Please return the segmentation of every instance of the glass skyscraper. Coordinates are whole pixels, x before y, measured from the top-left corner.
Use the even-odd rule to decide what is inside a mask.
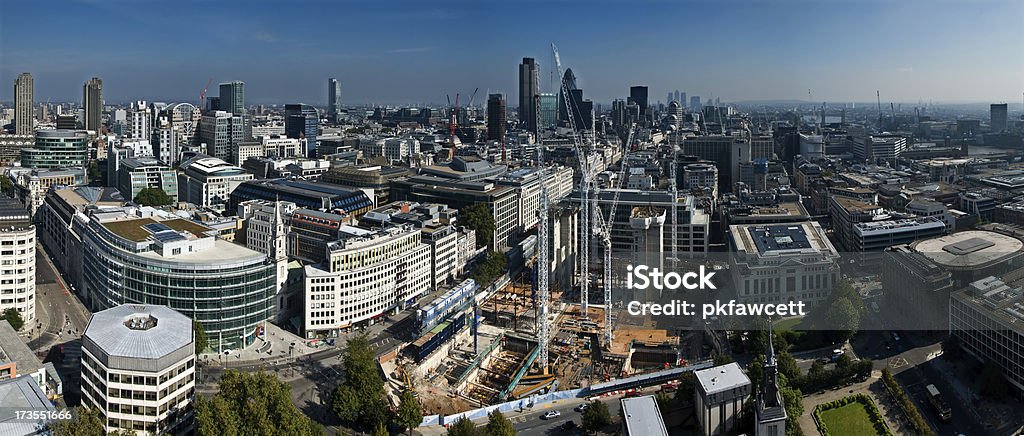
[[[304,104],[287,104],[285,107],[285,133],[288,138],[306,139],[306,157],[316,157],[316,141],[318,130],[319,114],[316,108],[310,105]]]

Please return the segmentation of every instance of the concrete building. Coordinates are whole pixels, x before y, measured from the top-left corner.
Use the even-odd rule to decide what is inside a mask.
[[[83,286],[84,301],[91,310],[102,310],[128,303],[166,305],[202,323],[209,338],[211,348],[220,352],[244,347],[252,343],[266,320],[273,316],[276,287],[275,268],[266,255],[216,237],[217,231],[207,226],[149,208],[92,211],[82,235],[84,249]]]
[[[620,400],[623,426],[623,434],[627,436],[668,436],[668,432],[655,397],[651,395],[631,398],[623,398]]]
[[[336,124],[339,122],[339,118],[341,111],[341,83],[335,78],[328,78],[328,118],[330,122]]]
[[[357,324],[366,323],[390,311],[410,307],[417,298],[430,290],[431,259],[429,246],[422,243],[422,232],[409,223],[377,230],[371,230],[345,225],[340,230],[341,239],[327,244],[328,258],[326,264],[305,266],[305,308],[303,333],[306,338],[333,337]]]
[[[966,289],[953,293],[950,302],[949,328],[951,335],[959,339],[961,348],[980,362],[993,361],[1000,367],[1005,378],[1019,395],[1024,393],[1024,355],[1021,350],[1024,349],[1024,292],[1019,286],[1012,286],[1003,280],[993,277],[988,277],[971,283]]]
[[[160,189],[171,198],[172,204],[178,202],[178,183],[176,171],[155,158],[151,157],[142,157],[138,158],[129,158],[120,162],[118,170],[117,187],[124,198],[133,199],[145,188]]]
[[[324,212],[308,209],[296,209],[291,215],[287,234],[288,240],[288,256],[312,264],[324,263],[327,259],[327,243],[340,239],[342,226],[355,224],[356,220],[352,215],[346,214]]]
[[[245,243],[248,248],[265,254],[270,262],[274,263],[277,282],[275,292],[275,313],[279,322],[286,321],[279,317],[285,314],[287,295],[285,286],[288,278],[288,220],[291,214],[297,208],[295,204],[281,201],[272,202],[256,200],[239,206],[240,212],[239,217],[245,217]],[[242,213],[240,209],[248,209],[250,213]]]
[[[636,240],[632,238],[631,221],[634,207],[653,207],[666,210],[666,216],[662,245],[666,254],[672,252],[673,243],[676,243],[676,251],[683,257],[693,253],[703,253],[708,251],[708,237],[710,226],[710,217],[696,203],[694,197],[687,195],[680,195],[676,200],[677,216],[674,221],[671,214],[673,200],[671,192],[663,191],[647,191],[623,189],[603,189],[596,200],[599,209],[606,222],[611,215],[611,240],[613,252],[622,253],[633,252],[636,248]],[[578,205],[578,192],[572,192],[569,197]],[[608,210],[617,196],[618,202],[614,212]],[[673,227],[676,233],[673,241]]]
[[[709,135],[707,136],[694,136],[685,138],[680,145],[681,154],[695,156],[703,160],[713,162],[718,169],[718,192],[732,192],[732,184],[740,179],[740,162],[751,162],[752,154],[750,142],[745,138],[721,135]]]
[[[487,181],[461,181],[433,176],[415,176],[404,179],[399,179],[391,181],[391,200],[396,201],[406,200],[421,203],[440,203],[456,209],[460,209],[475,204],[485,204],[491,213],[495,223],[495,229],[493,239],[490,245],[493,250],[505,250],[518,241],[517,231],[520,227],[519,218],[519,196],[516,188]]]
[[[993,132],[1001,132],[1006,130],[1008,125],[1008,106],[1005,102],[1001,104],[990,104],[990,130]]]
[[[956,226],[956,219],[953,213],[942,203],[929,199],[914,199],[907,203],[905,207],[906,212],[921,217],[933,217],[943,222],[946,226],[948,231],[953,232]]]
[[[75,167],[85,167],[88,159],[88,135],[86,131],[70,130],[40,130],[35,132],[35,142],[33,147],[21,149],[21,162],[23,167],[45,169]]]
[[[912,215],[895,213],[876,205],[832,195],[830,199],[830,213],[835,240],[843,251],[861,254],[858,260],[872,265],[879,260],[879,256],[868,255],[864,253],[879,253],[888,247],[901,244],[908,244],[916,240],[939,236],[947,233],[946,224],[934,217],[917,217]]]
[[[197,155],[182,162],[178,178],[179,200],[191,203],[203,208],[208,208],[221,211],[226,210],[230,200],[231,193],[241,184],[254,178],[252,174],[239,167],[231,165],[221,159],[204,155]]]
[[[28,327],[35,324],[36,282],[36,227],[32,222],[32,215],[13,199],[0,197],[0,278],[0,313],[9,309],[16,309]]]
[[[35,133],[26,135],[16,135],[0,134],[0,165],[9,165],[21,159],[21,150],[27,148],[33,148],[35,141]]]
[[[14,85],[14,118],[15,134],[20,135],[30,135],[34,133],[34,79],[30,73],[20,73],[17,78]]]
[[[244,118],[240,115],[225,111],[214,111],[203,114],[199,129],[199,144],[205,144],[204,152],[208,155],[226,161],[230,161],[233,144],[239,144],[246,140]]]
[[[891,162],[908,149],[907,140],[905,137],[899,135],[885,134],[879,135],[869,135],[853,137],[853,136],[847,138],[848,145],[854,156],[859,159],[868,160],[873,162],[882,160]]]
[[[682,183],[677,185],[684,190],[691,192],[709,190],[712,198],[717,198],[718,194],[718,169],[713,163],[692,163],[684,166],[682,172]]]
[[[150,107],[143,101],[137,101],[132,103],[127,115],[127,124],[128,130],[125,137],[129,139],[146,140],[150,140],[151,136],[151,131],[153,124],[154,115]]]
[[[53,414],[60,414],[44,392],[30,378],[16,378],[4,380],[0,379],[0,396],[7,406],[0,410],[0,428],[3,428],[6,434],[15,435],[34,435],[41,434],[40,429],[48,428],[55,420],[47,418]],[[20,416],[22,411],[41,412],[38,419],[27,420]]]
[[[66,186],[53,188],[47,193],[39,214],[38,239],[42,241],[48,255],[52,256],[52,261],[59,271],[63,279],[73,290],[82,289],[82,232],[87,221],[85,211],[90,208],[120,208],[125,202],[119,191],[113,188],[88,187],[84,186],[74,187]]]
[[[246,114],[244,100],[244,82],[235,80],[237,81],[224,82],[219,84],[219,105],[217,109],[231,113],[231,114],[241,116]]]
[[[319,112],[315,107],[304,104],[285,104],[285,133],[288,138],[298,139],[305,143],[304,156],[311,158],[317,157],[317,140],[319,120]]]
[[[839,254],[828,238],[823,228],[815,221],[801,223],[772,225],[733,225],[729,227],[730,237],[730,269],[738,300],[753,303],[787,303],[793,301],[804,301],[809,308],[827,300],[839,278]]]
[[[698,383],[695,390],[695,411],[700,429],[705,436],[726,435],[734,431],[740,423],[742,412],[743,404],[752,392],[751,381],[735,362],[694,372]]]
[[[8,177],[12,180],[15,190],[15,195],[34,218],[39,210],[50,188],[60,186],[73,186],[86,184],[86,176],[84,168],[48,169],[13,168],[8,171]]]
[[[488,96],[487,109],[487,140],[504,141],[506,111],[504,94],[491,94]]]
[[[88,131],[93,131],[98,133],[101,129],[102,121],[101,115],[103,102],[102,97],[102,80],[97,77],[93,77],[85,83],[83,87],[83,102],[84,116],[83,121],[84,129]]]
[[[548,198],[551,205],[558,202],[569,195],[573,189],[573,169],[559,166],[545,168],[543,183],[541,179],[541,171],[534,167],[524,167],[510,172],[493,180],[499,185],[513,187],[517,189],[518,203],[516,220],[520,223],[517,232],[525,232],[537,224],[538,220],[538,212],[542,183],[547,189]]]
[[[371,165],[362,165],[360,166],[334,166],[321,176],[321,181],[351,188],[367,188],[373,190],[376,204],[382,205],[390,202],[390,181],[408,177],[410,173],[409,168]]]
[[[447,284],[451,284],[463,273],[463,269],[474,250],[460,250],[460,247],[475,245],[475,232],[458,226],[458,211],[442,204],[424,204],[401,202],[395,202],[366,213],[360,220],[361,226],[369,228],[383,228],[395,225],[410,224],[421,230],[423,243],[430,246],[431,270],[431,288],[435,291]]]
[[[519,100],[518,109],[520,121],[529,132],[535,132],[538,120],[537,112],[535,106],[535,98],[540,92],[539,66],[536,62],[534,58],[523,58],[521,64],[519,64]]]
[[[104,423],[104,431],[109,432],[126,430],[149,435],[163,434],[181,435],[189,434],[193,426],[193,407],[195,384],[196,353],[191,319],[165,306],[132,304],[125,304],[95,313],[86,328],[82,338],[82,403],[99,411]]]

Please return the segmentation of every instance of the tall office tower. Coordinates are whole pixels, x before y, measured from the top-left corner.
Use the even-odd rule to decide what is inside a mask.
[[[340,110],[341,86],[339,81],[334,78],[328,78],[328,118],[333,123],[337,123],[338,121]]]
[[[305,104],[285,104],[285,133],[288,138],[303,139],[306,141],[305,153],[307,157],[316,157],[317,135],[319,116],[317,109],[315,107]]]
[[[535,103],[535,98],[539,93],[539,66],[533,58],[525,57],[519,67],[519,104],[518,108],[520,123],[525,123],[527,129],[532,132],[536,130],[538,119],[537,109]]]
[[[153,115],[150,108],[145,101],[136,101],[130,107],[130,111],[128,115],[128,132],[127,137],[132,139],[145,140],[151,140],[152,124]]]
[[[697,95],[690,97],[690,103],[689,105],[691,110],[698,111],[702,110],[701,109],[701,97]]]
[[[687,94],[684,90],[682,93],[681,91],[679,98],[676,100],[679,102],[682,107],[686,107],[687,99]]]
[[[98,77],[94,77],[85,83],[83,90],[84,124],[85,130],[99,131],[101,126],[102,100],[102,81]]]
[[[503,94],[490,94],[488,98],[487,107],[487,139],[500,141],[504,139],[506,118],[506,103]]]
[[[680,95],[681,95],[679,90],[675,90],[674,93],[674,99],[671,101],[674,101],[682,103],[682,102],[680,99]]]
[[[674,96],[673,92],[668,92],[666,100],[666,104],[670,103],[674,101]]]
[[[539,115],[542,128],[550,128],[556,126],[558,121],[557,116],[558,99],[556,94],[548,93],[540,93],[540,113]]]
[[[648,96],[648,86],[630,86],[630,96],[628,101],[631,101],[639,106],[641,117],[642,119],[646,119],[649,113],[648,103],[649,105]]]
[[[244,82],[240,81],[232,81],[219,84],[219,95],[220,105],[219,109],[225,111],[230,112],[235,115],[245,115],[244,102]]]
[[[720,107],[721,103],[720,102],[720,97],[716,97],[714,101],[714,105],[717,107]]]
[[[215,111],[203,114],[199,127],[199,143],[206,143],[206,154],[226,161],[231,159],[231,151],[233,146],[244,141],[244,124],[243,117],[224,111]]]
[[[999,132],[1007,129],[1008,117],[1008,105],[1005,103],[1001,104],[990,104],[990,124],[992,132]]]
[[[33,120],[34,94],[34,79],[30,73],[21,73],[16,79],[14,87],[15,111],[15,133],[19,135],[27,135],[32,134],[34,125]]]
[[[583,90],[579,89],[576,84],[576,78],[571,68],[568,68],[563,75],[562,82],[566,85],[559,91],[558,98],[558,115],[560,121],[570,121],[570,115],[569,109],[572,108],[572,120],[576,130],[586,130],[590,128],[593,121],[593,103],[589,100],[583,100]]]

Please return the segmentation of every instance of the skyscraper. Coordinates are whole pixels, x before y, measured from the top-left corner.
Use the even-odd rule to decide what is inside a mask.
[[[539,115],[542,128],[551,128],[556,126],[557,124],[558,99],[556,94],[548,93],[540,93],[540,113]]]
[[[666,104],[668,104],[675,100],[675,98],[673,92],[668,92],[666,99]],[[676,93],[677,96],[678,92],[678,90]]]
[[[231,113],[235,115],[245,115],[244,98],[244,82],[240,81],[232,81],[219,84],[219,91],[220,109]]]
[[[589,100],[583,100],[583,90],[579,89],[576,84],[576,78],[571,68],[565,70],[562,81],[565,85],[559,92],[558,97],[558,115],[560,121],[570,121],[570,108],[572,113],[572,123],[576,130],[585,130],[590,128],[593,120],[593,103]]]
[[[84,84],[83,91],[84,123],[85,130],[92,130],[98,132],[101,126],[102,100],[102,81],[97,77],[93,77]]]
[[[506,103],[503,94],[490,94],[488,98],[487,107],[487,139],[500,141],[504,139],[506,120]]]
[[[19,135],[28,135],[33,133],[34,79],[30,73],[21,73],[16,79],[14,87],[15,113],[15,133]]]
[[[539,93],[539,66],[533,58],[525,57],[519,67],[519,104],[518,108],[520,123],[524,123],[527,129],[532,132],[536,130],[538,119],[535,98]]]
[[[691,110],[698,111],[700,111],[701,107],[701,97],[697,95],[693,95],[695,96],[690,97],[690,103],[689,105]]]
[[[199,143],[206,143],[206,154],[226,161],[231,159],[231,152],[233,147],[245,140],[245,130],[243,117],[224,111],[214,111],[203,114],[199,127]]]
[[[681,104],[683,103],[680,99],[681,95],[679,90],[675,90],[674,93],[674,98],[672,101],[680,102]]]
[[[990,124],[992,132],[999,132],[1007,129],[1008,117],[1008,105],[1005,103],[1001,104],[990,104]]]
[[[306,148],[305,152],[307,157],[316,157],[316,151],[319,116],[317,109],[315,107],[305,104],[285,104],[285,133],[288,138],[305,139],[306,143]]]
[[[337,123],[340,111],[341,84],[336,78],[328,78],[328,118],[333,123]]]
[[[628,101],[632,101],[638,105],[640,110],[641,119],[646,119],[649,113],[648,86],[630,86],[630,96]]]

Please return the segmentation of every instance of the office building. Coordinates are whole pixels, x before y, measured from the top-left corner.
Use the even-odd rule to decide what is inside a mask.
[[[373,190],[376,204],[381,205],[389,202],[391,181],[407,177],[411,174],[408,168],[387,166],[368,165],[358,166],[333,166],[320,178],[324,182],[352,188],[367,188]]]
[[[593,104],[590,100],[584,100],[583,95],[583,90],[578,88],[576,82],[576,78],[571,68],[565,71],[562,80],[563,86],[560,88],[558,98],[558,117],[560,122],[565,122],[574,127],[577,131],[590,129],[594,121]]]
[[[93,77],[83,85],[83,103],[84,113],[83,124],[85,130],[99,132],[101,128],[102,121],[101,117],[103,100],[102,99],[102,80],[96,77]]]
[[[268,261],[266,255],[218,238],[218,231],[200,223],[150,209],[122,209],[107,211],[93,211],[82,235],[84,250],[83,272],[84,302],[93,311],[102,310],[126,303],[166,305],[202,323],[213,349],[219,351],[242,348],[252,343],[264,322],[273,316],[276,281],[274,264]]]
[[[319,115],[317,109],[312,106],[304,104],[285,104],[285,133],[288,138],[298,139],[305,142],[305,156],[310,158],[317,157],[316,149],[317,143],[316,139],[318,133]]]
[[[234,115],[239,116],[245,115],[244,94],[244,82],[240,81],[231,81],[219,84],[219,110],[228,112]]]
[[[712,163],[698,163],[687,164],[683,166],[682,175],[682,183],[678,184],[685,190],[692,192],[696,191],[701,192],[708,192],[711,198],[717,198],[718,192],[718,168]]]
[[[35,141],[35,137],[34,133],[27,135],[0,135],[0,165],[8,166],[14,162],[21,160],[21,150],[27,148],[33,148]]]
[[[356,220],[352,215],[319,211],[310,209],[296,209],[291,213],[287,235],[288,239],[288,255],[294,258],[312,264],[322,263],[326,261],[327,244],[340,238],[342,226],[355,224]]]
[[[3,278],[0,282],[0,313],[14,308],[21,316],[28,327],[35,324],[36,280],[35,266],[36,260],[36,228],[32,221],[32,215],[15,200],[0,196],[0,265],[0,274]]]
[[[199,128],[199,139],[200,145],[205,144],[204,152],[210,156],[227,161],[231,159],[232,145],[245,142],[245,121],[242,116],[219,110],[218,111],[208,112],[203,115]]]
[[[169,166],[152,157],[127,158],[119,163],[116,186],[125,199],[134,199],[144,188],[159,189],[166,193],[172,200],[172,204],[178,201],[178,189],[177,174],[175,170]]]
[[[353,326],[363,324],[390,311],[403,309],[414,305],[417,298],[430,290],[431,259],[429,246],[422,243],[422,232],[409,223],[376,230],[371,230],[345,225],[339,231],[341,239],[327,244],[328,256],[325,264],[305,267],[305,295],[303,331],[305,337],[311,339],[320,336],[334,337]]]
[[[490,94],[488,98],[487,107],[487,140],[500,141],[504,144],[506,107],[505,100],[503,94]]]
[[[601,213],[606,219],[611,215],[611,240],[613,253],[631,253],[641,248],[637,245],[639,241],[634,238],[631,223],[635,208],[649,207],[671,211],[673,200],[672,193],[668,191],[648,191],[625,189],[602,189],[595,200]],[[674,219],[667,213],[662,244],[666,257],[672,252],[673,243],[676,243],[676,252],[683,256],[693,253],[703,253],[708,251],[708,236],[711,222],[710,217],[696,202],[693,196],[680,194],[676,199],[678,216]],[[579,192],[569,194],[574,203],[579,201]],[[618,199],[614,213],[608,209]],[[673,239],[673,227],[676,231]]]
[[[530,132],[535,132],[537,127],[538,117],[535,99],[539,95],[540,91],[539,66],[533,58],[524,57],[519,67],[519,99],[518,110],[520,123]]]
[[[908,149],[907,139],[901,135],[882,134],[880,135],[868,135],[857,137],[850,136],[846,139],[849,148],[857,159],[876,161],[882,160],[891,162]]]
[[[220,159],[204,155],[197,155],[182,162],[178,177],[179,201],[189,202],[203,208],[208,208],[219,211],[223,211],[227,208],[230,198],[230,194],[241,184],[247,181],[253,180],[254,176],[240,167],[231,165]]]
[[[631,102],[639,106],[641,119],[646,120],[650,117],[650,110],[648,96],[648,86],[630,86],[630,95],[627,101],[627,104]]]
[[[368,211],[374,207],[372,191],[360,189],[349,189],[326,183],[281,179],[264,179],[250,181],[240,184],[230,195],[232,210],[243,202],[251,200],[284,201],[289,201],[303,208],[333,212],[339,212],[358,216]]]
[[[493,180],[499,185],[512,187],[516,189],[518,203],[516,208],[518,227],[516,231],[524,233],[537,224],[541,189],[542,185],[547,188],[547,193],[550,204],[557,203],[573,191],[573,169],[561,166],[548,167],[543,173],[544,181],[540,180],[542,173],[535,167],[523,167],[496,178]]]
[[[43,244],[52,261],[59,271],[65,283],[75,290],[82,290],[82,231],[86,222],[85,210],[89,208],[112,208],[121,207],[125,202],[119,191],[114,188],[79,186],[60,186],[48,191],[39,213],[38,238]]]
[[[950,302],[949,328],[951,335],[959,339],[961,348],[980,362],[992,361],[1001,368],[1004,377],[1019,395],[1024,392],[1024,358],[1021,351],[1024,347],[1024,291],[1008,279],[1004,281],[995,277],[988,277],[971,283],[966,289],[953,293]]]
[[[701,97],[696,95],[690,97],[689,104],[689,108],[694,111],[700,111],[701,107]]]
[[[33,147],[21,149],[21,162],[23,167],[42,169],[77,167],[86,167],[88,155],[88,135],[85,131],[69,130],[40,130],[35,133],[35,142]]]
[[[328,78],[328,119],[333,123],[338,123],[340,111],[341,111],[340,103],[341,97],[341,83],[335,78]]]
[[[947,232],[945,224],[934,217],[921,217],[889,211],[879,206],[862,201],[852,199],[833,194],[829,201],[829,211],[832,222],[835,240],[843,251],[861,254],[861,261],[878,260],[878,256],[863,256],[864,253],[881,253],[886,247],[902,244],[908,244],[916,240],[940,236]]]
[[[428,175],[421,175],[402,179],[392,180],[391,185],[391,201],[409,201],[421,203],[441,203],[458,210],[475,204],[485,204],[492,214],[495,224],[493,239],[489,245],[493,250],[504,250],[518,242],[519,216],[517,209],[519,202],[516,188],[502,185],[489,181],[464,181]]]
[[[6,434],[15,435],[34,435],[41,434],[41,429],[49,428],[55,420],[50,418],[60,413],[55,407],[46,394],[31,378],[25,377],[5,379],[0,378],[0,396],[8,406],[0,410],[0,428],[3,428]],[[22,416],[22,412],[36,413],[37,419],[26,419]]]
[[[128,116],[127,123],[128,131],[125,137],[129,139],[144,140],[149,141],[151,138],[151,130],[153,126],[153,113],[150,107],[143,101],[137,101],[132,103],[128,112]]]
[[[126,431],[150,434],[188,434],[193,426],[193,404],[195,392],[196,353],[192,320],[178,312],[162,305],[125,304],[95,313],[86,328],[82,338],[81,388],[83,405],[98,410],[104,423],[104,432]]]
[[[33,133],[34,129],[34,79],[30,73],[21,73],[17,78],[14,85],[14,118],[15,134],[20,135],[29,135]]]
[[[295,204],[281,201],[256,201],[240,204],[238,216],[245,219],[245,243],[248,248],[265,254],[269,261],[273,263],[275,268],[276,284],[274,301],[275,307],[274,313],[278,322],[286,321],[283,317],[288,311],[286,287],[288,276],[288,219],[297,208]],[[248,213],[243,213],[243,209],[247,209]]]
[[[803,301],[809,309],[827,300],[839,278],[839,253],[828,239],[824,230],[816,221],[799,223],[772,225],[729,225],[730,245],[730,270],[737,297],[741,302],[778,304],[793,301]]]
[[[13,168],[8,171],[9,176],[13,183],[15,196],[34,217],[40,208],[49,189],[58,186],[72,186],[86,184],[86,173],[84,168],[51,169]]]
[[[623,430],[623,435],[628,436],[668,436],[668,432],[660,410],[658,404],[653,395],[648,395],[632,398],[623,398],[620,400],[622,416]]]
[[[1008,124],[1008,105],[1005,103],[1001,104],[990,104],[990,130],[993,132],[1001,132],[1007,130]]]
[[[706,436],[726,435],[731,433],[739,426],[742,415],[743,404],[753,391],[750,380],[736,363],[730,363],[725,365],[717,366],[711,368],[695,371],[697,382],[695,392],[695,411],[701,432]]]
[[[557,94],[551,93],[540,93],[540,128],[552,128],[556,126],[558,121],[558,99]]]
[[[683,155],[695,156],[703,160],[713,162],[718,169],[718,193],[733,192],[733,183],[740,181],[740,163],[751,162],[752,158],[752,148],[749,140],[745,138],[721,135],[700,136],[686,137],[680,145],[680,150]]]

